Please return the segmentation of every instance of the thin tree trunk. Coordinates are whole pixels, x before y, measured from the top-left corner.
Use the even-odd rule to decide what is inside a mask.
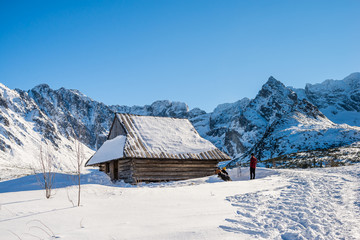
[[[81,174],[79,171],[78,178],[78,206],[80,206],[80,199],[81,193],[80,195],[81,189],[80,191],[81,184],[80,180],[81,178]]]

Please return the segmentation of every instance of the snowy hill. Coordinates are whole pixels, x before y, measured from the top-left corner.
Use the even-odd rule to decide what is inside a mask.
[[[244,98],[234,103],[219,104],[210,114],[198,108],[190,109],[185,103],[166,101],[157,101],[149,105],[132,107],[119,105],[108,106],[100,102],[95,101],[76,90],[61,88],[55,91],[45,84],[39,85],[28,91],[16,89],[12,90],[1,84],[0,89],[0,168],[11,168],[15,166],[28,169],[26,173],[30,171],[28,166],[36,161],[41,138],[46,140],[51,152],[57,156],[57,166],[59,170],[64,171],[69,168],[69,160],[74,154],[72,148],[75,136],[79,137],[81,142],[85,145],[89,156],[105,141],[115,112],[143,115],[188,118],[202,137],[208,140],[235,159],[247,158],[250,151],[255,151],[264,160],[271,157],[303,151],[332,148],[351,144],[360,141],[360,94],[360,73],[354,73],[342,80],[327,80],[323,83],[314,85],[308,84],[305,89],[294,89],[286,86],[271,76],[260,90],[257,96],[253,99]]]
[[[249,181],[249,169],[243,167],[241,175],[236,168],[229,171],[233,181],[225,183],[215,176],[183,181],[129,186],[122,183],[111,183],[105,174],[95,171],[83,176],[81,207],[74,207],[73,203],[76,199],[76,188],[66,175],[57,175],[55,195],[49,199],[44,198],[44,193],[37,184],[34,175],[0,183],[0,223],[0,239],[95,239],[135,239],[140,240],[155,239],[159,240],[202,239],[212,240],[253,239],[347,239],[351,240],[360,239],[360,200],[359,191],[360,163],[352,166],[333,168],[309,169],[257,169],[255,180]]]

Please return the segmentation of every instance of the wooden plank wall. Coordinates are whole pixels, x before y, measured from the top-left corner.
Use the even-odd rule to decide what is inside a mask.
[[[203,177],[208,176],[215,174],[215,170],[217,169],[218,160],[183,160],[161,159],[162,160],[154,159],[132,159],[133,173],[133,182],[149,182],[168,181],[183,180],[187,179]]]
[[[118,163],[118,179],[120,180],[124,180],[124,182],[129,183],[133,183],[134,181],[132,177],[133,177],[133,171],[132,160],[130,159],[122,159],[117,161]]]
[[[123,180],[127,183],[149,182],[172,181],[203,177],[207,176],[214,175],[217,168],[218,160],[184,160],[162,159],[132,159],[128,158],[126,159],[122,159],[111,161],[109,165],[109,172],[107,173],[112,180]],[[118,175],[115,179],[114,170],[114,164],[118,164]],[[106,163],[100,165],[100,169],[104,171]]]

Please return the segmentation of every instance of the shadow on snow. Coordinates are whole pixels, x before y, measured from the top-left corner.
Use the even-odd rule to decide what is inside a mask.
[[[95,169],[90,169],[88,173],[81,175],[81,184],[97,184],[116,187],[175,187],[193,185],[197,185],[207,183],[211,183],[224,182],[216,175],[203,178],[192,179],[180,181],[175,181],[155,183],[142,183],[135,185],[128,184],[121,181],[113,183],[106,174]],[[39,190],[43,189],[40,183],[42,175],[40,173],[35,175],[31,175],[11,180],[0,182],[0,193],[15,192],[24,191]],[[61,173],[56,173],[54,182],[53,189],[77,185],[76,179],[76,175]],[[241,172],[237,169],[229,169],[229,174],[233,181],[249,181],[249,168],[242,168]],[[266,177],[272,175],[277,174],[277,172],[273,170],[264,168],[258,168],[256,175],[257,179]]]

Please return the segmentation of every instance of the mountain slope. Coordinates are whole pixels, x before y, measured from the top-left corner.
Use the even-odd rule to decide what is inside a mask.
[[[353,73],[341,80],[326,80],[319,84],[307,84],[305,89],[297,89],[296,91],[301,97],[306,99],[319,108],[319,110],[325,114],[329,119],[336,123],[345,123],[354,126],[360,126],[360,73]]]
[[[113,112],[109,107],[102,103],[95,101],[76,90],[70,90],[62,88],[53,91],[47,84],[42,84],[28,91],[28,95],[32,98],[43,112],[56,124],[61,135],[67,138],[74,138],[77,134],[81,141],[92,149],[95,149],[105,141],[107,133],[111,125]]]
[[[46,151],[48,151],[54,159],[54,167],[60,171],[70,171],[74,170],[73,165],[76,156],[73,151],[75,145],[73,139],[64,137],[58,130],[57,126],[38,106],[32,98],[30,98],[26,92],[17,91],[9,89],[0,83],[0,169],[1,171],[0,180],[13,176],[33,173],[39,166],[40,146],[42,145]],[[88,147],[84,146],[85,156],[89,157],[92,152]]]
[[[285,87],[282,83],[271,77],[261,90],[254,100],[251,101],[241,116],[242,121],[238,123],[236,131],[241,132],[256,139],[252,141],[253,146],[238,155],[239,160],[247,159],[251,152],[255,152],[259,159],[265,159],[300,151],[319,149],[324,149],[347,145],[360,140],[360,128],[351,126],[344,124],[336,124],[331,121],[315,106],[305,99],[299,99],[296,93],[289,88]],[[247,141],[245,137],[243,141]],[[231,164],[234,164],[236,160]]]

